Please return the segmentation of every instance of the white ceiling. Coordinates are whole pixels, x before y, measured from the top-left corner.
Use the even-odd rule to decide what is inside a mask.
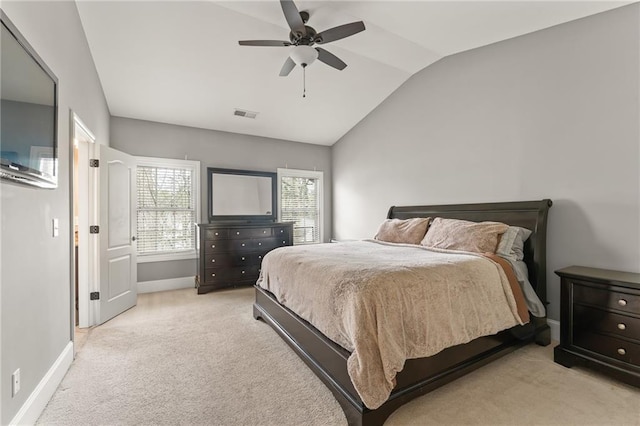
[[[78,9],[111,113],[118,116],[331,146],[412,75],[445,56],[510,38],[624,5],[631,2],[604,1],[297,1],[298,10],[310,12],[309,25],[319,31],[361,19],[367,28],[364,32],[322,46],[349,65],[341,72],[317,61],[306,69],[307,98],[302,98],[303,77],[301,67],[296,67],[288,77],[279,77],[279,72],[292,47],[250,47],[238,45],[238,40],[267,39],[288,41],[289,30],[278,1],[99,1],[77,0]],[[234,116],[234,108],[259,112],[255,120]]]

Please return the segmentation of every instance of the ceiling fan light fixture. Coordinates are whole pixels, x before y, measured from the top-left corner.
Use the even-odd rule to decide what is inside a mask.
[[[310,46],[304,45],[299,45],[294,48],[290,56],[293,61],[298,65],[305,67],[309,65],[315,61],[318,57],[318,51],[314,48]]]

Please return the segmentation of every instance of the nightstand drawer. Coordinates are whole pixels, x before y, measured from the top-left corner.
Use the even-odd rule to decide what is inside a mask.
[[[574,330],[594,330],[604,332],[631,339],[636,339],[640,344],[640,318],[617,314],[609,311],[583,306],[576,303],[573,308],[573,324]]]
[[[573,340],[574,346],[580,347],[605,356],[637,366],[640,366],[640,344],[636,344],[625,340],[590,332],[576,332]]]
[[[640,296],[592,286],[584,285],[577,281],[573,281],[573,297],[574,303],[582,303],[625,312],[640,314]]]

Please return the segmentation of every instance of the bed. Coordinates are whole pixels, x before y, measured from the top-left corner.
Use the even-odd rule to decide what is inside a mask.
[[[355,388],[348,371],[348,362],[351,352],[328,338],[311,324],[285,306],[279,303],[273,294],[257,285],[255,289],[256,299],[253,309],[255,319],[263,319],[284,339],[331,391],[341,406],[350,425],[381,425],[393,411],[410,400],[433,390],[510,352],[523,345],[533,342],[543,345],[550,344],[550,332],[545,317],[533,317],[525,325],[517,325],[505,330],[445,349],[432,356],[407,360],[402,369],[395,377],[394,386],[388,398],[374,409],[368,408]],[[526,228],[533,232],[524,245],[524,260],[528,269],[529,280],[539,299],[546,304],[546,226],[548,210],[552,203],[549,199],[540,201],[429,206],[390,207],[387,219],[404,219],[426,217],[436,217],[468,220],[476,222],[493,221]]]

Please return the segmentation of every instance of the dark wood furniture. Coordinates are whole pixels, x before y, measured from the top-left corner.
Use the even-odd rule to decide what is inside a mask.
[[[293,222],[277,222],[249,223],[238,224],[220,222],[220,223],[197,224],[198,275],[196,281],[198,295],[218,289],[237,286],[255,284],[259,274],[262,259],[266,253],[275,248],[292,245],[293,231]]]
[[[379,408],[371,410],[363,404],[353,386],[347,371],[347,360],[350,353],[328,339],[310,324],[285,307],[279,304],[270,293],[256,286],[256,301],[253,308],[255,318],[264,320],[283,338],[331,391],[341,406],[350,425],[381,425],[394,410],[412,399],[431,391],[508,353],[520,346],[534,341],[542,345],[550,344],[550,332],[545,318],[532,318],[532,322],[523,326],[518,326],[491,336],[482,337],[465,344],[449,348],[431,357],[407,360],[403,370],[396,376],[397,384],[387,401]],[[525,244],[525,261],[529,268],[530,281],[542,301],[546,303],[546,226],[548,210],[552,203],[550,199],[542,201],[433,206],[391,207],[387,218],[444,217],[479,221],[492,220],[528,228],[534,232]]]
[[[554,348],[554,361],[567,367],[578,365],[591,368],[632,385],[640,387],[640,274],[576,266],[555,271],[561,278],[561,331],[560,344]]]

